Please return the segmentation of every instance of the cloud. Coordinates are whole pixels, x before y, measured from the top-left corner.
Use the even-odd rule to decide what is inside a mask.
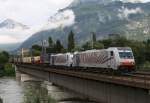
[[[75,24],[75,16],[72,10],[67,10],[61,13],[57,13],[58,10],[67,6],[71,4],[73,0],[0,0],[0,22],[1,22],[6,19],[9,18],[24,24],[30,26],[30,28],[29,30],[25,30],[13,29],[15,30],[0,29],[0,44],[5,43],[12,43],[21,42],[25,40],[30,37],[30,36],[36,32],[44,29],[45,30],[52,28],[62,27],[72,25],[74,22]],[[129,15],[131,14],[142,13],[142,11],[140,8],[132,9],[124,8],[123,6],[123,8],[119,10],[119,12],[118,17],[121,19],[128,19]],[[150,0],[122,0],[120,1],[129,2],[146,2],[150,1]],[[48,23],[46,23],[47,21],[50,16],[52,16]]]
[[[7,35],[1,35],[0,37],[1,41],[0,39],[0,44],[5,44],[6,42],[9,43],[17,43],[17,39],[13,37],[11,37]]]
[[[119,0],[125,2],[130,2],[134,3],[141,2],[143,3],[150,2],[150,0]]]
[[[0,29],[0,44],[11,43],[16,43],[24,41],[26,39],[32,35],[33,31],[31,30],[22,30],[17,28],[15,29],[9,30],[11,29],[7,29],[3,28],[5,29]]]
[[[144,12],[141,10],[142,9],[138,7],[134,9],[130,9],[123,7],[120,9],[119,8],[119,12],[118,17],[121,19],[125,19],[129,20],[129,15],[133,14],[142,13]]]
[[[1,21],[7,18],[11,18],[12,19],[31,26],[41,24],[45,21],[46,21],[48,17],[56,13],[57,11],[58,10],[65,7],[71,3],[73,1],[71,0],[40,0],[0,0],[0,21]]]
[[[42,28],[46,30],[47,29],[51,29],[61,27],[62,28],[68,26],[69,26],[75,23],[75,15],[73,11],[71,10],[64,10],[66,11],[56,13],[55,15],[50,18],[48,22],[48,23]]]
[[[50,29],[58,28],[59,27],[63,28],[64,27],[69,26],[75,23],[75,16],[73,11],[71,10],[64,10],[66,11],[56,13],[53,17],[52,15],[51,18],[46,22],[41,25],[34,26],[34,28],[24,29],[20,29],[19,27],[15,27],[14,29],[1,28],[0,31],[0,39],[5,39],[1,41],[0,40],[0,44],[9,43],[13,43],[22,42],[24,41],[34,34],[39,31]]]
[[[50,16],[51,16],[57,13],[58,10],[64,8],[69,5],[73,0],[34,0],[0,0],[0,22],[1,22],[6,19],[9,18],[16,21],[26,25],[30,26],[30,29],[26,30],[21,30],[17,28],[13,29],[14,30],[4,29],[0,29],[0,44],[9,43],[14,43],[21,42],[25,40],[31,36],[38,31],[43,30],[41,29],[45,28],[46,23]],[[67,11],[62,14],[65,18],[65,16],[69,16],[69,18],[71,18],[66,21],[64,20],[55,20],[55,22],[57,21],[57,23],[55,24],[51,22],[49,23],[48,28],[52,28],[52,26],[56,28],[62,24],[64,25],[68,25],[72,22],[73,22],[73,14],[71,11]],[[72,15],[71,17],[69,15]],[[50,24],[51,23],[53,24]]]

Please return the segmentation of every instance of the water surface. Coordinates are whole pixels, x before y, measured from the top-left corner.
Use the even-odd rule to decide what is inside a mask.
[[[36,82],[32,81],[28,82],[20,82],[15,80],[15,78],[11,78],[3,77],[5,78],[0,78],[0,98],[4,99],[3,100],[3,103],[37,103],[34,101],[40,101],[42,103],[48,103],[48,101],[52,101],[49,103],[92,103],[87,101],[86,102],[86,98],[84,102],[84,96],[79,95],[71,91],[61,88],[57,86],[52,85],[51,83],[43,82]],[[69,101],[70,97],[72,100]],[[75,100],[72,99],[75,98]],[[80,100],[83,99],[82,101]],[[78,99],[79,97],[79,101]]]

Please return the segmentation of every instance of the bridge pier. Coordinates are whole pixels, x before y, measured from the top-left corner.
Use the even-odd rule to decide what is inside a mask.
[[[38,82],[43,81],[41,79],[30,75],[25,73],[20,72],[18,68],[15,66],[16,76],[16,80],[19,81],[23,82],[30,81],[40,81]]]
[[[16,69],[15,73],[16,71],[16,79],[17,81],[21,81],[21,72]]]
[[[40,80],[40,79],[27,74],[21,74],[21,82],[31,81],[35,81],[39,82],[43,80]]]
[[[68,76],[52,73],[50,75],[50,82],[53,82],[55,84],[59,84],[61,86],[65,87],[69,89],[77,92],[86,96],[92,101],[92,100],[97,101],[101,103],[150,103],[150,97],[149,90],[138,88],[130,87],[119,85],[103,82],[94,81],[82,79],[80,78],[76,78]]]
[[[64,88],[60,86],[54,84],[50,82],[45,81],[44,83],[46,84],[46,89],[47,87],[48,93],[49,95],[56,100],[61,102],[66,101],[75,101],[73,100],[78,101],[83,101],[88,102],[85,96],[84,96],[73,91],[71,91],[66,88]]]

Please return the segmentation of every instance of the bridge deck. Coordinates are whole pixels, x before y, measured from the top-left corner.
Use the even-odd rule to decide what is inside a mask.
[[[141,78],[134,77],[128,76],[123,76],[109,75],[94,73],[85,72],[81,71],[65,69],[59,69],[48,67],[44,67],[33,65],[19,65],[19,64],[17,65],[23,67],[27,68],[31,68],[35,70],[47,72],[49,72],[65,75],[79,78],[91,80],[110,83],[121,85],[132,87],[140,88],[145,89],[150,89],[150,79],[144,78],[145,77]]]

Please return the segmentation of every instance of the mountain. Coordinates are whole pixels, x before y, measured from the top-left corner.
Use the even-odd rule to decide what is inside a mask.
[[[8,29],[13,29],[18,28],[25,29],[29,29],[27,26],[15,21],[11,19],[8,19],[4,20],[4,21],[0,23],[0,29],[5,29],[3,28]]]
[[[98,40],[99,39],[106,38],[112,34],[118,34],[126,36],[129,39],[133,39],[142,41],[147,39],[150,38],[150,4],[149,2],[145,3],[135,2],[137,3],[128,2],[124,2],[117,0],[112,0],[114,1],[108,0],[75,0],[71,5],[63,9],[59,10],[57,14],[52,17],[50,17],[45,27],[48,27],[47,28],[40,31],[31,36],[30,38],[23,43],[21,47],[22,47],[26,48],[31,46],[31,44],[40,43],[41,39],[46,39],[50,36],[56,40],[56,39],[60,39],[65,46],[67,43],[67,38],[68,34],[72,29],[75,34],[75,36],[76,42],[80,44],[86,42],[84,41],[90,40],[91,36],[90,33],[92,32],[96,32]],[[71,13],[67,12],[66,11],[71,11],[69,12]]]
[[[86,3],[90,3],[95,4],[93,3],[101,4],[105,5],[110,3],[114,1],[120,1],[118,0],[75,0],[71,3],[70,7],[74,7],[79,5],[82,4]]]
[[[21,43],[14,43],[10,44],[0,44],[0,51],[4,51],[2,50],[8,51],[12,51],[16,49],[20,46]]]
[[[24,37],[28,37],[30,28],[27,26],[14,20],[10,19],[8,19],[4,20],[4,21],[0,23],[0,40],[1,38],[0,43],[0,48],[1,50],[5,50],[9,51],[15,49],[19,47],[21,43],[20,43],[22,40],[23,35]]]

